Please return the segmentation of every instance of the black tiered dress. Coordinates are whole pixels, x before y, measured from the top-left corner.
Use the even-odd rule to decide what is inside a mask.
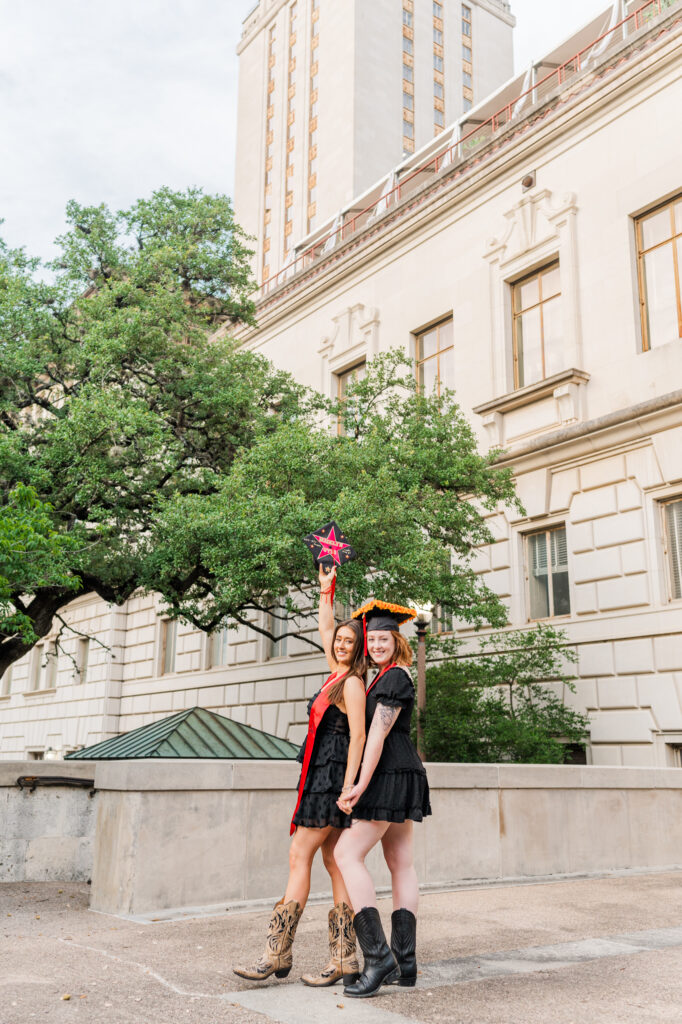
[[[401,710],[385,741],[381,756],[368,786],[353,810],[353,816],[359,819],[395,822],[403,822],[408,819],[419,821],[431,813],[428,781],[423,764],[410,738],[410,727],[415,698],[415,689],[409,673],[402,667],[396,666],[383,673],[374,686],[368,688],[366,704],[366,724],[367,736],[378,704]]]
[[[293,825],[314,828],[322,828],[329,825],[342,829],[351,826],[351,817],[342,812],[336,803],[342,791],[347,763],[350,736],[348,718],[336,705],[330,705],[325,712],[317,729],[312,753],[299,806],[292,820]],[[303,764],[306,744],[305,740],[297,756],[298,761]],[[308,703],[308,716],[320,691]]]

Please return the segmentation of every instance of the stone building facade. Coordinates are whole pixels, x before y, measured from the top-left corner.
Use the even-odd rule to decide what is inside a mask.
[[[478,569],[507,604],[512,628],[545,619],[565,629],[578,654],[577,693],[566,697],[591,716],[589,758],[594,764],[679,765],[682,725],[682,145],[671,116],[682,104],[682,4],[655,0],[650,17],[634,16],[605,47],[580,40],[571,59],[569,40],[558,72],[549,72],[522,106],[508,104],[504,121],[495,97],[475,109],[481,125],[472,136],[415,154],[404,170],[404,191],[370,216],[276,289],[261,289],[257,325],[240,339],[313,387],[332,394],[375,353],[401,344],[410,354],[425,385],[439,380],[453,386],[483,445],[503,445],[527,513],[490,516],[496,543],[478,552]],[[14,667],[11,678],[0,681],[0,757],[51,756],[196,703],[296,741],[304,732],[305,700],[318,686],[326,666],[315,653],[267,642],[244,629],[210,639],[185,626],[164,623],[151,596],[135,598],[120,610],[83,597],[69,606],[69,621],[93,637],[86,655],[83,636],[67,639],[74,657],[40,668],[50,643]],[[86,659],[84,679],[76,667]]]

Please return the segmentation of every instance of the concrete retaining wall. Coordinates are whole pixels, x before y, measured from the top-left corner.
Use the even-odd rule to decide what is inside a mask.
[[[0,881],[81,881],[90,879],[92,873],[93,845],[96,817],[95,800],[86,789],[74,789],[67,786],[38,787],[33,792],[17,787],[16,780],[21,775],[56,775],[74,778],[93,778],[95,764],[84,762],[78,764],[58,761],[36,762],[8,762],[0,762]]]
[[[92,893],[92,908],[113,913],[134,914],[164,909],[266,898],[277,899],[283,893],[288,867],[288,827],[293,808],[298,766],[290,763],[129,762],[97,765],[98,813]],[[428,766],[434,815],[416,828],[416,860],[420,881],[429,886],[464,880],[681,865],[682,859],[682,769],[440,764]],[[378,885],[388,885],[389,877],[378,850],[372,854],[371,868]],[[328,878],[320,862],[314,866],[312,892],[328,892]]]
[[[92,848],[92,909],[126,915],[247,900],[276,899],[283,893],[288,867],[288,829],[298,771],[295,763],[155,760],[89,764],[59,763],[59,772],[95,777],[97,794],[92,801],[86,791],[43,789],[30,794],[15,789],[16,776],[33,772],[58,773],[54,764],[6,763],[0,769],[0,844],[3,878],[88,878]],[[637,868],[662,868],[682,865],[682,769],[438,764],[428,766],[434,815],[416,828],[416,860],[420,881],[429,887],[470,879],[497,879]],[[378,886],[390,884],[379,849],[369,862]],[[313,871],[312,892],[328,892],[328,879],[320,861]]]

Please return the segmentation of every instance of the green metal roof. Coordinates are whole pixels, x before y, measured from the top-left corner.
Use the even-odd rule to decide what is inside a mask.
[[[103,759],[167,758],[279,759],[294,759],[299,748],[291,742],[199,707],[194,707],[67,755],[66,759],[98,760]]]

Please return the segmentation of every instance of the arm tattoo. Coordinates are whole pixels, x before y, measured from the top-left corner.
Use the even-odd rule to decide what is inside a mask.
[[[400,708],[391,708],[378,702],[376,710],[375,717],[384,733],[388,733],[392,727],[399,712]]]

